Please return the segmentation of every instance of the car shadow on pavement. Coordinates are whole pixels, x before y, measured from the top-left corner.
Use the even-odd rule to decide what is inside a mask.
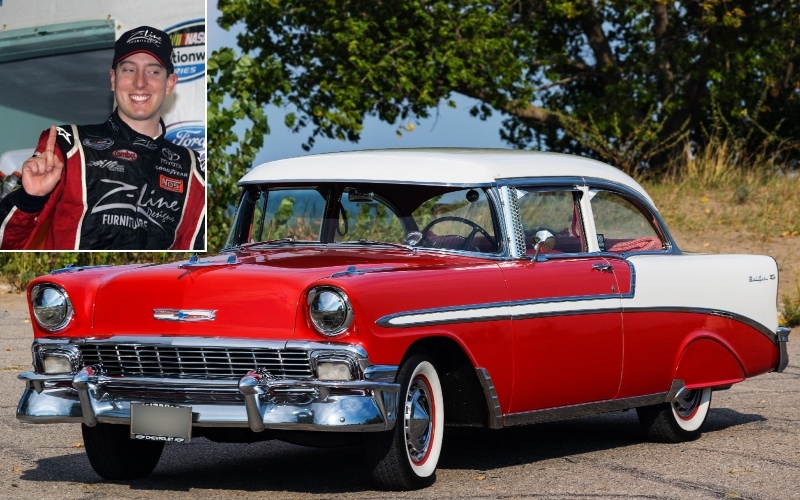
[[[450,429],[445,436],[445,448],[439,464],[439,469],[472,469],[483,471],[559,458],[566,459],[574,455],[648,443],[638,421],[635,410],[630,410],[577,419],[508,428],[494,431],[485,429]],[[704,430],[706,435],[740,425],[767,420],[760,415],[745,414],[726,408],[711,408]]]
[[[188,491],[195,488],[224,490],[301,492],[323,494],[370,491],[374,488],[360,446],[333,448],[311,448],[274,441],[249,444],[216,444],[200,437],[189,444],[167,446],[156,470],[146,478],[123,482],[105,481],[92,471],[85,454],[71,454],[38,460],[36,468],[25,471],[20,479],[27,481],[60,481],[74,483],[117,485],[125,490]],[[573,456],[591,452],[638,445],[645,442],[634,410],[572,420],[494,430],[466,428],[447,428],[439,469],[488,471],[505,467]],[[706,434],[749,423],[767,420],[760,415],[742,413],[726,408],[710,410]]]

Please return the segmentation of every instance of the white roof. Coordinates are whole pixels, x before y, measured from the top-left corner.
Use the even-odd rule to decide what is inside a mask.
[[[329,181],[350,182],[379,182],[452,185],[487,185],[503,179],[555,177],[574,177],[597,178],[621,184],[633,189],[652,203],[652,199],[638,183],[620,170],[601,162],[577,156],[545,152],[497,149],[406,149],[358,151],[312,155],[269,162],[255,167],[240,180],[241,184]]]

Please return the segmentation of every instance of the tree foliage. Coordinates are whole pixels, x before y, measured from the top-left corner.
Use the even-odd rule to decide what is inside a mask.
[[[742,137],[756,124],[763,134],[776,133],[797,140],[800,134],[800,4],[795,0],[333,0],[218,0],[221,27],[243,26],[237,40],[240,56],[229,48],[214,52],[209,62],[209,143],[212,166],[212,210],[221,211],[230,203],[229,188],[213,181],[216,175],[236,177],[248,166],[268,130],[262,107],[270,102],[285,109],[284,123],[295,131],[308,133],[305,148],[311,148],[318,136],[357,142],[366,115],[391,123],[430,116],[456,92],[480,101],[470,112],[481,119],[499,111],[506,118],[500,135],[514,147],[530,147],[603,156],[602,150],[636,145],[653,152],[684,132],[700,143],[714,122],[713,103],[723,112],[726,123]],[[241,140],[231,132],[232,124],[247,117],[254,125]],[[589,131],[606,144],[600,149],[580,137],[580,130]],[[654,153],[646,157],[658,169]]]

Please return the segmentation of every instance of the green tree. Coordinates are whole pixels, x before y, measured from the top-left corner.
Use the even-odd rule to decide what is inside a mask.
[[[365,115],[392,124],[429,116],[457,92],[480,101],[470,112],[480,119],[500,111],[506,118],[500,135],[514,147],[546,149],[605,157],[613,150],[655,151],[685,131],[699,144],[714,124],[714,102],[731,131],[756,143],[775,130],[784,137],[800,139],[800,2],[793,0],[394,0],[218,0],[221,27],[244,26],[237,40],[240,56],[229,48],[214,52],[209,61],[209,145],[212,168],[212,231],[225,226],[215,218],[231,201],[228,183],[248,166],[268,130],[262,107],[270,102],[287,110],[283,122],[294,131],[308,133],[304,148],[311,148],[318,136],[358,142]],[[254,125],[241,140],[230,131],[234,122],[248,118]],[[660,161],[651,154],[644,156],[657,172]],[[746,133],[756,125],[762,134]],[[588,130],[596,142],[582,137]]]

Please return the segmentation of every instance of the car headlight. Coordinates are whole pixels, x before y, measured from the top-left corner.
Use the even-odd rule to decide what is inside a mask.
[[[49,284],[35,285],[32,291],[31,296],[34,317],[38,324],[43,328],[50,331],[56,331],[64,328],[69,322],[72,316],[73,308],[65,291],[55,285]]]
[[[319,333],[326,336],[335,336],[344,332],[351,325],[353,318],[352,308],[346,294],[340,289],[329,286],[319,286],[311,289],[308,294],[307,303],[312,324]]]

